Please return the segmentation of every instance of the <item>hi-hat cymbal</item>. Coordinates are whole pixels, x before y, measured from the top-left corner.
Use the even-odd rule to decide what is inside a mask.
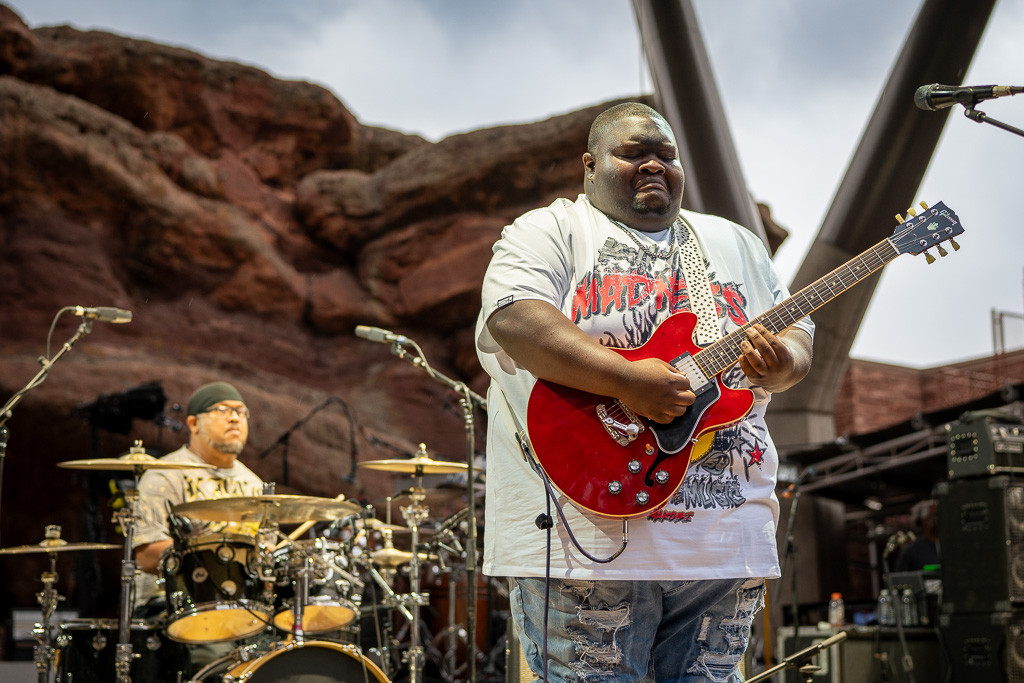
[[[118,458],[107,458],[74,460],[57,463],[58,467],[74,469],[97,470],[175,469],[216,469],[216,466],[207,463],[197,464],[166,461],[144,453],[131,452]]]
[[[59,538],[49,538],[37,544],[12,547],[0,549],[0,554],[14,554],[59,552],[89,550],[101,550],[121,548],[122,546],[113,544],[101,543],[87,543],[83,542],[75,543],[71,543]]]
[[[377,531],[385,530],[396,531],[401,531],[407,528],[400,525],[389,524],[375,518],[367,518],[365,519],[357,519],[353,521],[356,528],[362,528]]]
[[[298,495],[265,495],[261,496],[231,497],[185,502],[171,507],[175,514],[207,521],[299,523],[309,521],[333,521],[359,513],[362,509],[360,505],[351,501]]]
[[[361,467],[371,469],[413,474],[419,476],[426,474],[447,474],[463,472],[468,469],[467,464],[447,461],[439,461],[423,456],[419,456],[409,459],[394,459],[374,460],[357,463]]]
[[[374,563],[387,568],[394,568],[411,561],[413,556],[413,552],[404,551],[391,547],[386,547],[370,553],[371,558]],[[433,560],[437,559],[437,555],[420,552],[419,559],[423,561]]]

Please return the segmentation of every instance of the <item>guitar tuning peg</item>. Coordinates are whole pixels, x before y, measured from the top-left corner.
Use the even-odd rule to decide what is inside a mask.
[[[937,245],[937,249],[939,253],[940,257],[946,257],[948,252],[940,245]]]
[[[912,207],[907,209],[907,213],[910,217],[914,217],[916,216],[916,212]]]
[[[925,201],[920,201],[919,204],[923,210],[927,211],[929,207],[928,206]]]
[[[953,239],[950,239],[950,243],[954,251],[958,251],[960,249],[960,245]]]
[[[935,263],[936,259],[930,252],[926,251],[924,253],[928,264]]]
[[[897,213],[896,215],[895,213],[895,218],[898,223],[902,223],[905,221],[904,220],[901,214]]]

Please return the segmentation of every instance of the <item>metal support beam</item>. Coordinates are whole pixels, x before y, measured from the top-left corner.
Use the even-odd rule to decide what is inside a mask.
[[[666,118],[675,133],[686,180],[683,205],[693,210],[725,217],[751,230],[767,244],[765,230],[743,175],[691,0],[633,0],[634,10],[654,85],[656,107]]]
[[[790,288],[794,292],[888,236],[895,228],[894,216],[912,205],[950,110],[935,112],[919,111],[912,102],[916,88],[929,83],[960,84],[974,54],[996,0],[925,0],[896,62],[817,237]],[[872,276],[813,315],[817,325],[814,362],[810,374],[800,384],[774,398],[768,416],[773,435],[779,444],[822,442],[834,437],[833,413],[836,394],[848,366],[850,349],[878,281],[878,275]],[[921,198],[933,203],[943,198]]]

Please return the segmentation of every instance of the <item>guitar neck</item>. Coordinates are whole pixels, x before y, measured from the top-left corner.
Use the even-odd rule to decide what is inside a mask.
[[[731,332],[694,355],[694,359],[707,377],[716,376],[734,364],[742,354],[740,344],[747,339],[747,329],[751,326],[760,323],[772,333],[777,334],[832,300],[893,260],[901,254],[887,238],[805,287],[785,301],[777,305],[743,326]]]

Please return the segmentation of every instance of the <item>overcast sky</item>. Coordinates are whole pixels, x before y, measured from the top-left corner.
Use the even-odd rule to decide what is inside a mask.
[[[611,99],[651,91],[630,0],[184,0],[6,0],[33,27],[66,23],[190,48],[209,56],[258,66],[278,77],[313,81],[330,89],[362,122],[420,134],[430,139],[498,124],[535,121]],[[858,2],[731,0],[693,0],[751,195],[771,206],[775,219],[792,233],[776,258],[785,280],[791,280],[822,220],[918,10],[920,0],[862,0]],[[1024,347],[1024,220],[1015,202],[1024,189],[1024,138],[966,119],[956,106],[917,197],[932,204],[942,200],[958,214],[965,228],[959,253],[928,266],[922,258],[901,256],[886,268],[851,352],[854,357],[923,368],[992,354],[992,311],[1005,312],[1007,348]],[[999,0],[964,83],[1024,86],[1024,1]],[[1024,94],[983,103],[978,108],[994,118],[1024,129]],[[935,36],[935,50],[956,36]]]

